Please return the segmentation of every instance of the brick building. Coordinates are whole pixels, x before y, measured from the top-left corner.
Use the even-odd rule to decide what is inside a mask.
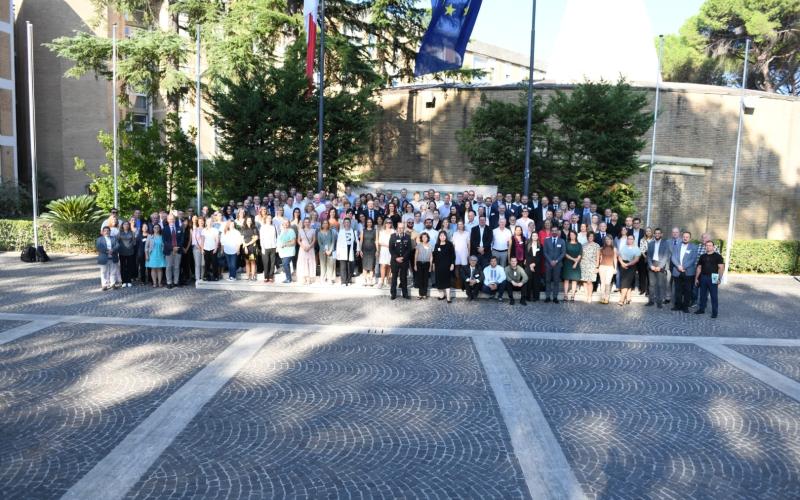
[[[740,92],[735,89],[714,86],[667,83],[662,86],[656,153],[651,223],[655,226],[685,225],[695,233],[707,231],[717,238],[726,236],[730,205]],[[375,180],[444,183],[473,183],[468,160],[458,149],[455,133],[467,125],[484,92],[491,99],[518,102],[520,87],[460,87],[429,86],[386,90],[381,96],[382,114],[368,168]],[[736,237],[743,238],[800,239],[800,99],[754,91],[747,96],[738,187]],[[633,180],[642,195],[638,203],[641,214],[645,209],[652,131],[646,135],[647,143],[641,152],[642,170]],[[547,99],[557,89],[569,91],[571,85],[536,83],[536,99]],[[655,87],[637,86],[642,90],[654,101]]]

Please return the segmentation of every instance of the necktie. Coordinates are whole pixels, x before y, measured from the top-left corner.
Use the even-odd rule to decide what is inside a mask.
[[[496,273],[496,272],[493,268],[492,273],[492,281],[495,281]]]
[[[173,247],[177,246],[176,235],[174,225],[170,227],[172,236],[172,245]]]

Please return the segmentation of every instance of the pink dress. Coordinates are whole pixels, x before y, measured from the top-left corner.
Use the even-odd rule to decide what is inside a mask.
[[[297,276],[298,280],[306,278],[314,278],[316,275],[316,257],[314,247],[312,243],[315,233],[313,229],[306,230],[302,228],[298,230],[298,241],[300,245],[297,263]],[[304,245],[310,246],[308,250],[303,249]]]

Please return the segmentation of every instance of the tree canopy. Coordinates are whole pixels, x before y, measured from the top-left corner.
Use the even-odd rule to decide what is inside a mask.
[[[741,75],[744,58],[745,39],[749,37],[752,41],[749,64],[748,88],[793,95],[800,95],[800,3],[796,0],[706,0],[697,14],[685,22],[678,35],[671,35],[665,40],[664,77],[668,80],[715,84],[741,85]]]

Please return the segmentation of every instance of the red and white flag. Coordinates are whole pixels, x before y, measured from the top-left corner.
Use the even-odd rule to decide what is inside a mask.
[[[304,0],[303,14],[307,41],[306,68],[306,75],[310,83],[313,81],[313,72],[316,49],[316,36],[318,16],[318,10],[319,0]]]

